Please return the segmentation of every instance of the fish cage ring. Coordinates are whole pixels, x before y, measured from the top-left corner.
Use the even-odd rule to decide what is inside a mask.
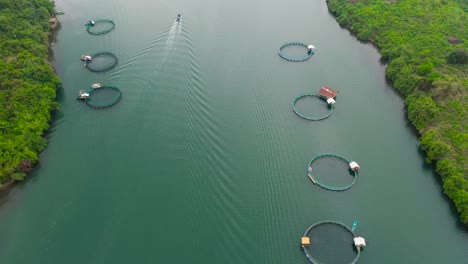
[[[99,109],[104,108],[110,107],[114,105],[118,102],[120,101],[122,94],[119,88],[115,86],[105,85],[98,88],[92,88],[86,91],[88,95],[84,100],[87,105],[93,108]],[[98,102],[95,100],[93,100],[93,96],[97,93],[108,89],[116,91],[115,96],[114,95],[110,99],[103,102]]]
[[[102,20],[98,20],[94,21],[92,20],[88,22],[85,26],[86,26],[86,30],[89,34],[94,35],[101,35],[106,34],[113,30],[115,28],[115,24],[113,20],[107,19],[100,19]],[[98,29],[100,25],[104,25],[107,24],[108,26],[101,30],[95,30]]]
[[[346,233],[350,234],[353,238],[357,236],[356,235],[353,230],[344,224],[340,222],[331,220],[324,220],[326,221],[322,221],[315,223],[308,228],[304,233],[302,238],[306,243],[302,243],[301,247],[307,259],[313,264],[325,264],[321,261],[320,263],[316,258],[314,258],[312,254],[309,250],[308,248],[309,246],[313,247],[314,245],[313,236],[309,238],[309,233],[314,229],[320,226],[325,225],[333,225],[339,227],[341,227]],[[354,259],[347,263],[352,264],[356,264],[358,260],[361,252],[359,248],[358,248],[355,255]],[[354,241],[350,241],[351,244]],[[312,240],[312,242],[309,241]]]
[[[310,116],[300,112],[299,109],[297,109],[296,105],[299,100],[304,98],[307,97],[315,97],[320,99],[324,99],[321,96],[313,94],[301,94],[294,99],[293,104],[293,111],[300,117],[304,119],[314,121],[319,121],[328,118],[332,113],[333,112],[334,108],[333,104],[327,104],[327,106],[329,109],[329,110],[325,115],[321,116]]]
[[[346,162],[350,166],[356,162],[347,159],[339,155],[331,153],[323,153],[325,154],[320,154],[316,156],[310,161],[307,169],[307,173],[311,179],[315,183],[321,187],[327,190],[334,191],[344,191],[349,189],[356,183],[358,174],[358,169],[353,169],[353,167],[351,167],[352,174],[353,178],[352,182],[346,185],[342,186],[334,186],[324,183],[313,176],[312,172],[313,170],[313,163],[319,159],[325,157],[331,157],[339,159]]]
[[[85,66],[89,71],[94,72],[104,72],[113,69],[118,63],[118,59],[115,54],[114,54],[110,52],[100,52],[90,56],[92,59],[88,61],[86,61]],[[101,63],[99,62],[103,60],[111,60],[107,63]]]
[[[297,62],[302,62],[307,60],[311,58],[314,53],[314,51],[315,47],[312,45],[308,45],[303,43],[297,42],[289,42],[291,43],[286,43],[281,46],[278,51],[279,56],[284,59],[288,61]],[[304,47],[307,51],[305,55],[301,57],[295,57],[287,55],[283,52],[283,49],[290,46],[297,46]]]

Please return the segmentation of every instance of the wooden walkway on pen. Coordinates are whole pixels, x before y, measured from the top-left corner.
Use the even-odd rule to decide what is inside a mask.
[[[309,174],[307,174],[310,180],[315,184],[316,184],[316,182],[313,177]]]

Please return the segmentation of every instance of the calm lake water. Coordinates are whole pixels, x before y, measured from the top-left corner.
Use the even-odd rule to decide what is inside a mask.
[[[459,223],[454,207],[442,193],[440,182],[417,149],[418,139],[405,118],[403,101],[385,81],[385,65],[380,64],[378,53],[372,46],[360,43],[338,24],[328,12],[324,1],[309,1],[135,0],[57,0],[57,10],[64,11],[54,50],[57,70],[65,86],[59,96],[61,108],[55,117],[48,135],[49,146],[42,154],[40,164],[28,180],[12,189],[4,198],[0,211],[0,260],[4,264],[193,263],[308,263],[299,246],[300,238],[307,227],[318,221],[330,219],[351,225],[355,219],[359,221],[356,231],[369,241],[358,263],[438,263],[465,264],[468,258],[468,233]],[[312,184],[306,174],[308,161],[316,155],[325,152],[336,153],[358,162],[362,167],[356,185],[347,191],[338,193],[324,190]],[[312,122],[299,118],[292,110],[292,101],[300,93],[316,93],[324,84],[339,90],[335,112],[326,121]],[[113,107],[101,110],[92,109],[76,99],[79,91],[98,81],[121,87],[123,99]],[[306,63],[293,63],[281,59],[277,54],[278,47],[289,40],[315,44],[317,53]],[[101,51],[113,52],[120,58],[117,67],[106,73],[93,73],[84,69],[79,56]],[[115,31],[103,36],[90,36],[83,27],[87,20],[111,17],[116,23]],[[345,168],[325,160],[320,171],[333,177],[340,173],[348,177]],[[320,102],[312,100],[301,102],[302,110],[324,113]],[[174,24],[177,13],[182,13],[182,24]]]

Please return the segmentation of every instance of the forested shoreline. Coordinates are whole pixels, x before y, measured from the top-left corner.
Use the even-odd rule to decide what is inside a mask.
[[[45,148],[46,142],[43,136],[48,127],[51,116],[51,111],[57,108],[59,104],[55,101],[57,89],[61,88],[61,83],[48,61],[49,53],[49,37],[52,31],[49,19],[55,15],[53,2],[46,0],[0,0],[0,136],[0,187],[15,180],[22,180],[31,171],[33,166],[37,161],[39,152]]]
[[[468,5],[466,0],[438,0],[434,1],[416,0],[330,0],[328,3],[329,9],[336,17],[339,24],[351,30],[359,40],[372,42],[379,48],[383,61],[389,63],[386,72],[394,87],[405,99],[408,117],[421,136],[421,149],[425,151],[427,161],[435,164],[436,170],[443,180],[443,191],[453,200],[463,223],[468,225],[468,193],[467,188],[468,168]]]

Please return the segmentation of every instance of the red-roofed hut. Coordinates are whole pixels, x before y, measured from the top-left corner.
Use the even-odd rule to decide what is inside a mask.
[[[321,88],[319,94],[320,92],[320,96],[326,99],[334,99],[336,97],[337,93],[338,92],[329,87],[325,86]]]

